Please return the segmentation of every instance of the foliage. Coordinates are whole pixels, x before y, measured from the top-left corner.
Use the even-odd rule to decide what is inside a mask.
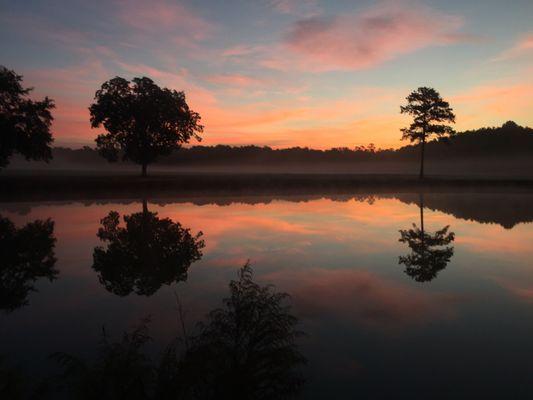
[[[446,122],[455,123],[455,116],[448,102],[444,101],[435,89],[426,87],[421,87],[414,91],[406,98],[407,102],[407,106],[401,106],[401,113],[409,114],[413,117],[413,121],[408,128],[402,128],[402,141],[407,139],[413,142],[417,142],[421,144],[421,153],[420,178],[424,177],[424,156],[425,144],[428,138],[434,135],[442,139],[446,139],[456,133]]]
[[[230,283],[230,296],[223,301],[224,307],[210,311],[207,322],[199,325],[200,334],[193,338],[184,356],[178,362],[172,347],[163,362],[167,373],[159,375],[167,378],[161,387],[165,393],[183,392],[184,398],[203,399],[280,399],[293,398],[300,390],[303,380],[295,369],[306,361],[297,349],[296,340],[303,334],[296,330],[297,318],[290,313],[290,306],[286,304],[289,295],[275,292],[272,286],[261,286],[253,281],[253,274],[250,265],[246,264],[239,272],[239,279]],[[169,367],[177,372],[168,374]]]
[[[143,174],[145,174],[146,166],[156,161],[159,156],[168,155],[173,151],[179,149],[183,143],[187,143],[193,138],[201,140],[199,133],[203,132],[203,127],[200,123],[201,116],[190,109],[186,101],[184,92],[179,92],[165,88],[161,88],[148,78],[134,78],[131,82],[121,77],[116,77],[104,83],[95,95],[95,102],[90,106],[91,124],[93,128],[103,126],[107,133],[98,136],[96,140],[97,147],[101,155],[109,161],[116,161],[121,153],[123,160],[130,160],[143,166]]]
[[[436,277],[439,271],[445,268],[453,255],[454,251],[453,246],[447,246],[456,239],[454,232],[449,232],[449,226],[446,226],[432,234],[426,232],[413,224],[413,228],[408,230],[400,230],[401,238],[398,240],[403,243],[407,243],[412,252],[408,255],[399,257],[399,263],[406,266],[405,273],[418,282],[423,282],[430,281]]]
[[[0,309],[10,312],[29,303],[27,297],[31,291],[35,291],[34,284],[39,278],[46,278],[51,281],[57,278],[58,272],[54,267],[56,260],[54,249],[56,240],[53,235],[54,223],[50,219],[33,221],[18,229],[14,225],[9,219],[0,216]]]
[[[150,338],[147,328],[148,320],[144,320],[133,332],[124,334],[120,342],[109,342],[105,330],[96,361],[89,363],[78,357],[63,353],[55,353],[52,357],[62,365],[63,373],[54,379],[59,385],[49,384],[53,390],[68,390],[69,398],[80,399],[236,399],[262,400],[295,398],[304,381],[295,369],[306,361],[298,351],[295,340],[303,334],[296,330],[297,319],[290,312],[287,294],[275,292],[272,286],[260,286],[254,282],[251,268],[247,263],[240,271],[238,280],[230,282],[230,297],[224,300],[224,307],[211,312],[206,322],[198,325],[199,333],[185,340],[186,345],[184,351],[179,350],[181,340],[176,338],[166,350],[158,363],[154,363],[143,351]]]
[[[53,101],[47,97],[40,101],[30,100],[29,95],[33,88],[23,88],[21,84],[23,77],[0,65],[0,168],[8,165],[10,157],[15,153],[19,153],[29,160],[40,160],[49,161],[52,157],[51,148],[52,138],[50,127],[53,119],[51,111],[55,106]]]
[[[426,87],[420,87],[406,98],[407,102],[407,106],[401,106],[401,113],[409,114],[413,117],[413,121],[408,128],[402,128],[403,135],[401,139],[413,142],[420,142],[425,140],[432,135],[440,137],[447,136],[455,134],[455,131],[449,126],[443,123],[448,122],[455,123],[455,116],[448,102],[444,101],[435,89]]]
[[[146,208],[142,212],[124,216],[125,227],[120,227],[120,214],[112,210],[101,222],[97,235],[100,240],[107,243],[107,248],[95,247],[93,254],[93,269],[99,273],[99,280],[108,290],[120,296],[125,296],[133,292],[139,295],[151,296],[164,284],[186,280],[188,269],[192,263],[198,260],[202,257],[201,249],[205,246],[201,232],[194,236],[179,224],[168,218],[158,218],[156,213],[149,212]]]
[[[55,353],[50,357],[56,360],[64,370],[63,374],[55,379],[60,381],[58,386],[69,391],[69,398],[82,399],[123,400],[139,400],[152,398],[149,394],[153,393],[154,371],[150,358],[141,351],[151,339],[148,333],[147,319],[131,332],[124,333],[120,342],[110,342],[104,330],[100,347],[94,364],[89,364],[81,358],[64,353]]]

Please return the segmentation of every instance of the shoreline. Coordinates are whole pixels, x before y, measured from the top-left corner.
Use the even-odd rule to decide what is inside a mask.
[[[25,175],[4,175],[0,174],[0,202],[35,200],[61,200],[90,199],[167,196],[192,197],[200,195],[223,196],[253,196],[282,194],[287,195],[313,194],[317,195],[332,193],[336,194],[402,192],[462,192],[533,193],[533,179],[529,178],[520,179],[490,178],[446,176],[429,176],[422,181],[415,175],[318,174],[226,173],[190,173],[154,175],[143,178],[137,175],[115,174]]]

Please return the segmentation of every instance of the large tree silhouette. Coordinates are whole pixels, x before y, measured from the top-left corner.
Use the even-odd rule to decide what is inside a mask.
[[[188,229],[183,228],[180,224],[168,218],[159,218],[156,213],[148,212],[146,200],[143,200],[143,212],[124,216],[125,227],[120,226],[120,216],[118,212],[112,211],[101,220],[101,226],[98,231],[97,236],[107,244],[105,248],[100,246],[95,248],[93,254],[93,269],[98,272],[100,282],[110,291],[120,296],[125,296],[133,292],[140,295],[153,295],[162,285],[185,280],[189,266],[201,258],[204,245],[201,232],[193,236]]]
[[[0,309],[9,312],[28,304],[27,298],[30,292],[35,290],[34,283],[41,278],[46,278],[51,281],[57,278],[58,272],[54,267],[56,262],[54,250],[56,240],[53,234],[55,224],[50,219],[33,221],[20,228],[16,228],[12,221],[0,216]]]
[[[28,160],[40,160],[49,161],[52,157],[50,146],[53,140],[50,130],[51,123],[53,119],[51,111],[55,106],[52,100],[47,97],[40,101],[30,100],[29,95],[33,88],[24,88],[21,84],[23,77],[0,65],[0,168],[7,166],[13,153],[18,153],[22,155]]]
[[[401,113],[409,114],[413,117],[413,121],[408,128],[401,129],[403,133],[402,140],[408,140],[419,143],[421,150],[420,173],[420,179],[424,178],[424,167],[425,145],[427,140],[434,135],[440,138],[444,138],[455,134],[455,132],[447,123],[455,123],[455,116],[448,102],[444,101],[435,89],[426,87],[421,87],[409,94],[407,98],[407,105],[401,107]]]
[[[448,245],[454,241],[455,237],[454,232],[449,232],[449,225],[433,233],[426,232],[424,228],[424,220],[423,211],[424,207],[423,198],[421,194],[420,199],[420,227],[413,223],[412,229],[404,230],[400,230],[400,237],[399,241],[408,245],[411,250],[410,254],[399,257],[399,264],[405,265],[405,273],[418,282],[423,282],[430,281],[436,277],[438,273],[446,267],[454,253],[454,247]]]
[[[190,109],[186,101],[184,92],[179,92],[165,88],[161,88],[150,79],[146,77],[134,78],[131,82],[121,77],[116,77],[102,84],[95,96],[95,102],[90,106],[91,124],[93,128],[103,126],[107,133],[98,136],[96,140],[97,147],[101,155],[109,161],[116,161],[121,154],[123,160],[130,160],[142,166],[142,175],[146,176],[147,166],[155,161],[160,156],[169,154],[194,138],[201,140],[199,133],[203,132],[203,127],[200,123],[201,116]]]

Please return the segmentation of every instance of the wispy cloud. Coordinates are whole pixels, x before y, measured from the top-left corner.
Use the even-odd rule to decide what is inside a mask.
[[[254,77],[241,74],[218,74],[214,75],[210,75],[206,77],[206,80],[211,83],[224,86],[250,87],[257,86],[261,86],[266,83],[265,79],[262,79]]]
[[[524,56],[529,56],[533,55],[533,32],[529,32],[521,36],[516,42],[510,49],[506,50],[493,59],[493,61],[504,61],[513,59]]]
[[[401,56],[432,45],[448,45],[472,40],[472,35],[461,33],[460,29],[464,24],[463,17],[456,15],[447,14],[422,5],[410,7],[396,3],[386,2],[352,15],[318,16],[298,20],[284,37],[284,46],[296,59],[287,58],[285,54],[273,56],[264,65],[281,69],[290,68],[290,64],[320,71],[335,70],[356,70],[372,67]]]
[[[319,14],[322,10],[318,3],[318,0],[268,0],[268,4],[276,11],[283,14],[296,15],[304,17],[308,17]]]
[[[203,40],[213,33],[214,25],[209,21],[205,19],[188,7],[181,3],[162,0],[156,0],[148,2],[139,0],[133,1],[123,1],[119,2],[119,17],[122,22],[140,31],[151,34],[156,33],[170,33],[168,32],[182,33],[188,37],[197,40]]]

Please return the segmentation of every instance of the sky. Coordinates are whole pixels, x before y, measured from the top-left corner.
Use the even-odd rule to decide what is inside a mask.
[[[280,148],[296,146],[316,148],[349,147],[373,144],[382,148],[397,148],[403,145],[400,129],[409,123],[408,117],[398,112],[409,92],[420,86],[433,86],[449,102],[457,116],[456,130],[475,129],[484,126],[498,126],[511,119],[522,125],[533,126],[533,0],[372,1],[368,0],[208,0],[186,1],[156,0],[68,1],[0,0],[0,63],[24,76],[24,84],[35,87],[34,98],[48,96],[55,100],[53,132],[55,144],[76,147],[94,144],[94,139],[103,129],[90,129],[88,109],[100,84],[118,75],[128,79],[146,75],[162,86],[185,91],[189,106],[201,115],[205,127],[201,144],[264,145]]]

